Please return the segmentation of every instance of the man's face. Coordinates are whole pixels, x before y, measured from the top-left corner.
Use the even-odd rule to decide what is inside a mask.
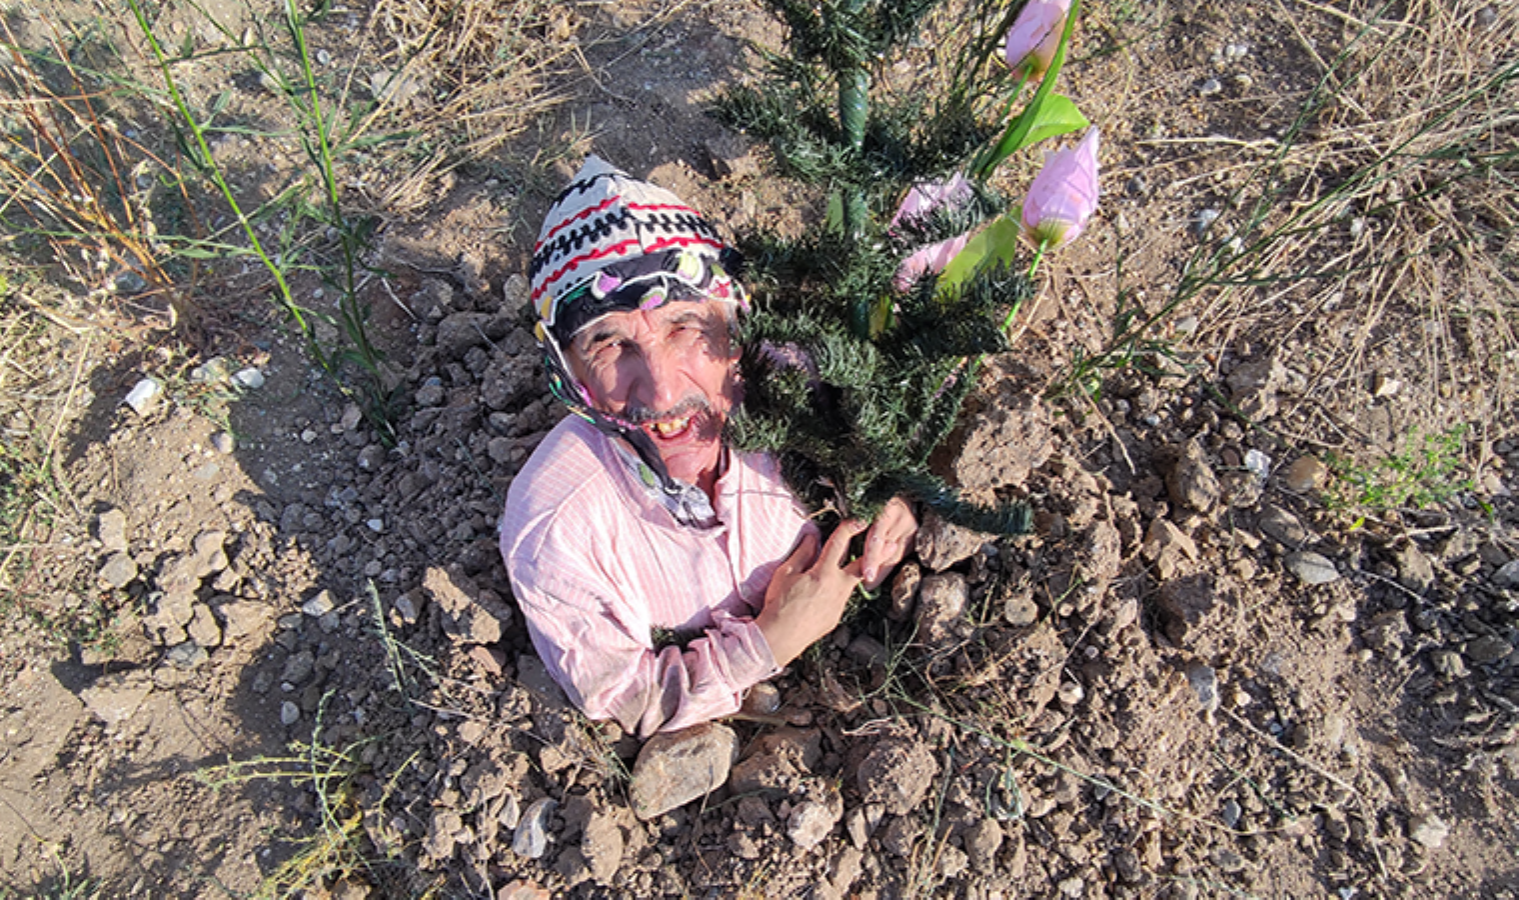
[[[652,440],[672,477],[694,484],[711,494],[721,453],[721,433],[726,416],[736,402],[735,356],[724,305],[714,302],[671,301],[653,309],[613,313],[579,331],[571,341],[568,355],[574,376],[590,391],[593,405],[600,411],[641,428]]]

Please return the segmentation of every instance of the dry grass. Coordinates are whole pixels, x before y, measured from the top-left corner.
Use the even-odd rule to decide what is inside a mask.
[[[378,64],[393,72],[398,83],[414,79],[426,89],[408,103],[381,104],[380,123],[412,135],[395,151],[398,177],[385,180],[380,188],[369,192],[372,205],[391,214],[413,212],[431,200],[430,184],[462,163],[482,160],[522,133],[531,122],[563,101],[567,95],[553,86],[570,70],[575,50],[575,14],[572,6],[540,0],[519,0],[507,3],[472,0],[447,5],[418,0],[378,0],[369,16],[369,35],[382,49]]]
[[[1229,247],[1230,229],[1219,228],[1207,259],[1195,268],[1201,344],[1220,355],[1241,337],[1266,345],[1313,344],[1309,396],[1357,390],[1391,364],[1432,396],[1418,425],[1427,433],[1444,432],[1460,422],[1513,420],[1518,358],[1514,227],[1519,219],[1519,71],[1511,54],[1519,35],[1519,13],[1503,4],[1414,2],[1397,9],[1366,1],[1337,12],[1300,0],[1277,0],[1288,22],[1325,17],[1340,28],[1347,51],[1335,58],[1317,49],[1326,46],[1296,26],[1299,43],[1315,60],[1324,78],[1298,127],[1279,142],[1253,148],[1267,157],[1241,166],[1248,173],[1231,200],[1237,243]]]

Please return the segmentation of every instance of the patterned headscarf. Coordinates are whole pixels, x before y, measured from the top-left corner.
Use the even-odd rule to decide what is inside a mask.
[[[646,433],[594,410],[589,392],[575,380],[565,354],[575,334],[610,313],[655,308],[669,301],[720,301],[748,308],[744,291],[727,270],[739,268],[739,254],[724,244],[708,220],[670,191],[633,178],[593,155],[554,201],[541,228],[530,266],[531,299],[538,316],[536,334],[544,349],[551,390],[574,411],[605,432],[625,438],[655,473],[667,494],[681,489],[669,476]]]

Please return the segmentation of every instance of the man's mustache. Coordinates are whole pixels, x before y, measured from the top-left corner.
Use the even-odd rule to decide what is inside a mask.
[[[623,410],[621,418],[629,425],[638,426],[657,421],[682,418],[704,414],[712,414],[714,410],[704,397],[692,396],[683,400],[667,410],[657,410],[639,405],[631,404]]]

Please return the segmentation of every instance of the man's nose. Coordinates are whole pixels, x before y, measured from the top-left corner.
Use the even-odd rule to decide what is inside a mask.
[[[672,409],[684,398],[677,356],[666,348],[656,345],[645,348],[639,358],[642,370],[639,380],[639,395],[635,398],[654,412],[663,412]]]

